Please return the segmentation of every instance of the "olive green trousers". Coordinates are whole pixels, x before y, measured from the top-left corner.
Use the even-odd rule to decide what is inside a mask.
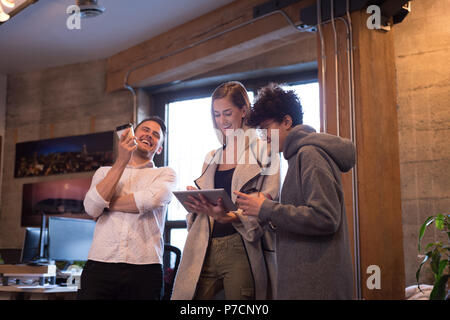
[[[238,232],[232,235],[216,238],[212,238],[208,248],[200,277],[197,286],[196,293],[194,297],[195,300],[211,300],[222,290],[224,290],[225,300],[249,300],[254,299],[254,283],[250,265],[244,246],[243,242]]]

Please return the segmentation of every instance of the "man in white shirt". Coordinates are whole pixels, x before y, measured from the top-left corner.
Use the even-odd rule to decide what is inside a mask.
[[[152,117],[141,122],[135,129],[135,136],[129,134],[130,129],[123,133],[118,144],[118,156],[112,167],[101,167],[95,172],[90,189],[86,195],[84,202],[86,212],[97,220],[93,241],[81,278],[81,288],[77,298],[90,300],[97,299],[161,299],[163,287],[163,272],[162,265],[164,224],[166,210],[176,183],[176,173],[169,167],[157,168],[153,162],[154,155],[161,152],[166,129],[164,121],[158,117]]]

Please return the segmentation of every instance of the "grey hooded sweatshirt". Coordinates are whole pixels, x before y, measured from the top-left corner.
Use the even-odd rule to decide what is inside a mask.
[[[298,125],[293,128],[286,138],[283,150],[284,157],[288,160],[288,170],[281,191],[280,203],[265,199],[258,217],[263,221],[270,222],[276,227],[278,276],[277,283],[277,299],[353,299],[353,274],[345,207],[341,178],[341,173],[349,171],[355,165],[355,148],[350,140],[323,133],[315,133],[314,129],[306,125]]]

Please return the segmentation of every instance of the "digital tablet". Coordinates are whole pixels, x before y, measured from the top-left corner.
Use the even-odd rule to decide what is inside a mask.
[[[173,193],[187,211],[190,212],[190,209],[186,206],[185,206],[184,202],[189,201],[188,197],[191,196],[198,197],[199,194],[201,194],[207,198],[212,204],[216,204],[218,199],[222,197],[224,208],[230,211],[234,211],[237,210],[237,206],[233,202],[224,189],[208,189],[206,190],[195,190],[177,191],[173,191]]]

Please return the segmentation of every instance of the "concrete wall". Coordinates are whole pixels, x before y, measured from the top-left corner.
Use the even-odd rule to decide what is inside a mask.
[[[22,190],[23,184],[67,178],[91,176],[93,173],[85,173],[14,179],[15,144],[21,142],[85,134],[113,130],[117,125],[132,121],[132,98],[129,91],[121,91],[110,94],[105,94],[105,80],[106,62],[101,60],[80,64],[76,64],[34,72],[10,75],[7,82],[8,86],[6,109],[6,125],[2,197],[0,219],[0,248],[21,248],[23,239],[24,229],[20,227],[21,219]]]
[[[419,228],[428,216],[450,211],[450,45],[450,0],[422,0],[411,2],[412,11],[401,24],[394,26],[397,76],[399,137],[400,147],[400,162],[402,190],[402,208],[406,285],[415,284],[415,274],[419,261],[417,257],[417,244]],[[437,239],[436,231],[431,231],[424,237],[424,244]],[[429,274],[422,281],[433,283]]]
[[[4,141],[5,135],[6,113],[6,107],[7,85],[7,79],[6,75],[0,74],[0,136],[2,137],[0,149],[0,189],[1,191],[2,183],[2,172],[4,153]],[[1,193],[0,195],[0,203],[1,201]],[[1,211],[0,209],[0,213],[1,215]]]
[[[5,129],[6,107],[7,86],[7,76],[2,74],[0,74],[0,136],[4,136]]]

